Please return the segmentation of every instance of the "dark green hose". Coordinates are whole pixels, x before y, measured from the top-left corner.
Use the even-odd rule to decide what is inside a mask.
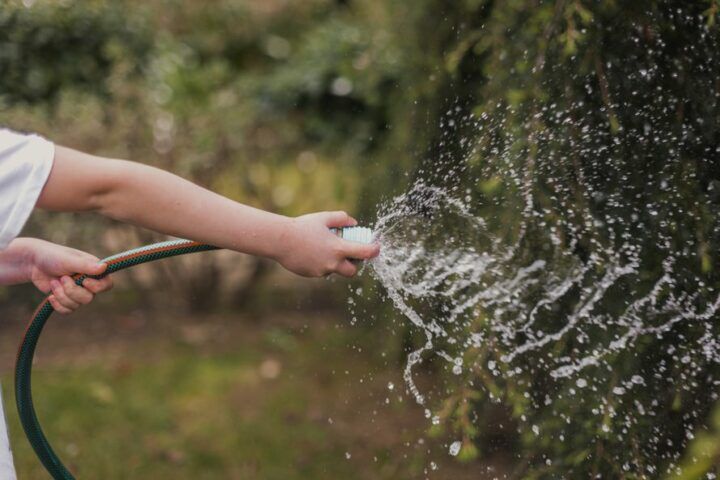
[[[31,386],[31,376],[34,353],[45,323],[54,311],[47,298],[37,309],[27,329],[18,353],[15,372],[15,386],[16,402],[21,423],[28,439],[36,454],[52,477],[57,480],[74,480],[74,476],[66,468],[53,450],[42,430],[33,405]],[[136,265],[174,256],[217,249],[216,247],[186,240],[176,240],[151,245],[127,251],[102,260],[108,265],[103,275],[91,277],[98,278]],[[89,276],[77,275],[73,277],[77,285],[81,285],[84,279]]]

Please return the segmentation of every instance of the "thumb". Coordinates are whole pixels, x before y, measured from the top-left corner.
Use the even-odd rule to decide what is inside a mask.
[[[64,263],[69,273],[77,273],[91,275],[98,275],[105,271],[107,265],[103,263],[96,257],[90,254],[83,252],[78,252],[78,254],[69,256]]]

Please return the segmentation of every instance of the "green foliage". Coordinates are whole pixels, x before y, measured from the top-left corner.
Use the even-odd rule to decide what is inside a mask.
[[[711,474],[717,474],[717,468],[720,457],[720,410],[716,409],[712,416],[712,421],[709,430],[701,431],[686,451],[684,460],[672,475],[668,475],[667,478],[678,480],[687,480],[703,478]]]
[[[717,289],[717,199],[713,195],[713,181],[718,177],[717,146],[719,119],[717,81],[720,71],[717,47],[720,36],[705,2],[540,2],[486,2],[482,7],[454,4],[447,16],[460,33],[441,58],[451,77],[464,79],[458,103],[462,113],[453,112],[444,119],[474,111],[491,135],[480,135],[480,151],[471,161],[479,184],[467,185],[476,190],[480,212],[491,221],[495,232],[512,243],[524,232],[520,246],[528,259],[548,258],[547,227],[562,217],[579,236],[576,254],[581,258],[600,244],[618,249],[626,237],[642,242],[642,283],[620,287],[600,308],[611,315],[623,308],[623,290],[648,289],[661,269],[664,248],[657,238],[667,238],[669,251],[689,253],[678,256],[676,292],[682,292],[696,277]],[[524,457],[523,475],[535,479],[557,475],[619,477],[631,475],[652,477],[670,466],[687,443],[686,433],[705,424],[712,404],[717,367],[703,359],[701,352],[690,352],[700,366],[690,384],[682,367],[666,373],[670,380],[654,379],[644,395],[633,393],[635,403],[660,402],[663,419],[637,415],[636,406],[612,393],[617,381],[632,372],[653,372],[657,365],[677,363],[672,347],[679,338],[696,338],[705,328],[701,325],[685,325],[662,337],[636,345],[611,357],[609,371],[591,370],[598,389],[582,391],[571,382],[558,382],[548,376],[516,373],[511,378],[489,378],[484,365],[506,353],[497,348],[464,362],[478,366],[473,378],[478,390],[459,389],[451,408],[442,410],[448,421],[458,417],[468,401],[477,407],[476,422],[454,422],[459,430],[483,446],[497,433],[477,426],[487,424],[497,412],[490,404],[502,404],[507,423],[518,422],[508,433]],[[599,330],[587,346],[579,347],[572,339],[555,344],[552,357],[572,356],[608,341]],[[713,287],[696,291],[698,304],[710,305],[714,300]],[[533,220],[524,230],[526,193],[531,191]],[[519,369],[529,373],[544,358],[530,355]],[[586,225],[592,218],[613,218],[615,225]],[[447,158],[465,162],[461,148],[453,147]],[[518,187],[507,174],[507,164],[521,174]],[[545,328],[552,330],[557,313],[542,320]],[[707,455],[693,468],[704,472]],[[475,138],[460,128],[453,135]],[[605,410],[591,411],[600,398]],[[707,440],[697,449],[707,449],[713,440]],[[564,417],[573,418],[572,427],[565,424]],[[555,399],[544,408],[544,398]]]
[[[62,90],[67,88],[82,89],[104,95],[108,94],[108,79],[116,66],[126,56],[131,56],[141,63],[149,45],[146,33],[138,23],[127,17],[126,11],[119,2],[107,6],[98,2],[76,3],[69,2],[63,3],[40,2],[32,7],[25,7],[19,2],[11,2],[0,7],[0,102],[11,105],[18,102],[33,103],[42,102],[51,104],[56,101]]]

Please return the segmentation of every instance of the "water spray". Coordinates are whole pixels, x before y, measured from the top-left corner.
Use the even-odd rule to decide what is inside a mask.
[[[21,423],[28,439],[36,454],[51,476],[57,480],[71,480],[75,479],[56,454],[44,434],[34,408],[32,394],[31,376],[35,350],[44,326],[54,310],[47,297],[36,309],[28,326],[18,352],[15,371],[15,385],[16,403]],[[199,252],[217,250],[217,247],[187,240],[170,240],[133,249],[106,258],[101,261],[108,266],[103,274],[96,276],[77,274],[72,277],[76,285],[81,286],[86,278],[100,279],[105,276],[127,268],[165,258]],[[373,233],[370,228],[362,227],[331,228],[333,233],[345,240],[368,244],[373,241]]]

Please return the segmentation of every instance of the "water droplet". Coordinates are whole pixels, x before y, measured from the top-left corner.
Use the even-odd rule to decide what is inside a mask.
[[[449,450],[449,454],[452,456],[456,456],[458,455],[460,451],[462,446],[462,442],[460,441],[455,441],[450,445]]]

